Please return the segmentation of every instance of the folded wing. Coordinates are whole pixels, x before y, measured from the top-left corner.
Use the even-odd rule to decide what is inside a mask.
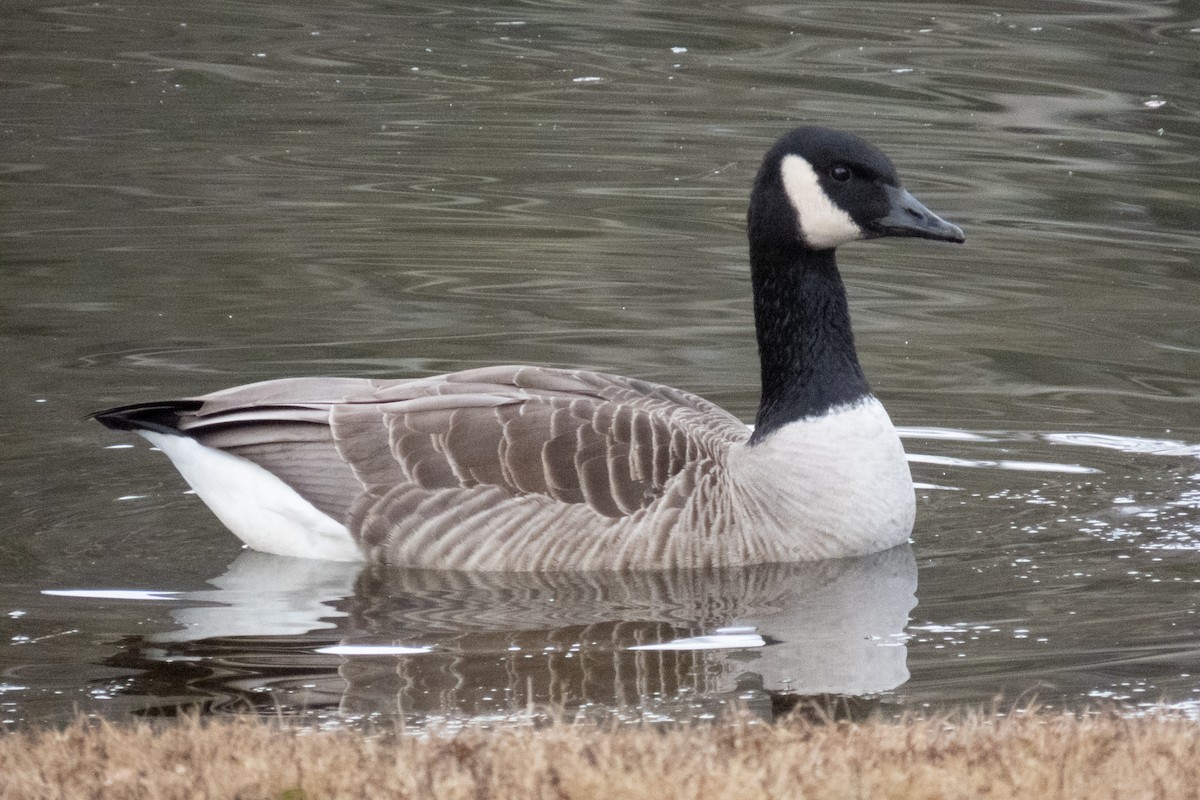
[[[533,367],[491,367],[424,379],[384,382],[355,379],[291,379],[253,384],[174,404],[150,404],[113,410],[104,421],[112,426],[173,428],[207,445],[245,458],[272,472],[320,510],[347,526],[365,548],[395,545],[412,531],[424,540],[452,534],[455,524],[481,525],[493,514],[499,523],[514,524],[533,515],[553,516],[555,508],[578,507],[568,516],[578,524],[583,508],[599,524],[638,514],[660,500],[677,477],[719,463],[729,443],[747,439],[746,425],[702,398],[661,385],[598,373]]]

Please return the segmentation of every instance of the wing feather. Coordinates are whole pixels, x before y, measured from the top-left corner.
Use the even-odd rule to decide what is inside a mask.
[[[233,452],[268,468],[322,510],[349,524],[366,550],[381,549],[400,562],[411,547],[434,548],[447,557],[479,543],[465,528],[496,524],[530,538],[530,547],[551,559],[566,546],[552,535],[556,524],[579,524],[584,512],[596,519],[618,520],[653,508],[665,521],[678,515],[698,477],[690,472],[698,462],[720,460],[728,444],[747,439],[748,428],[718,407],[689,393],[643,381],[590,372],[531,367],[485,367],[437,377],[393,382],[346,379],[291,379],[253,384],[201,397],[179,411],[178,428],[206,444]]]

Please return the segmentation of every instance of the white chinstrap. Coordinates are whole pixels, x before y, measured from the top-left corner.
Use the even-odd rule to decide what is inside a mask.
[[[801,234],[806,244],[817,250],[834,248],[848,242],[863,238],[863,232],[846,211],[834,203],[821,186],[818,176],[809,162],[799,155],[789,154],[781,161],[781,170],[785,192],[797,215]]]

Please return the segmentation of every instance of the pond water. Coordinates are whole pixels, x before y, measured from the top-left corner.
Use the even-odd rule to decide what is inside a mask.
[[[61,4],[30,0],[5,6],[0,32],[4,423],[0,430],[0,725],[12,727],[89,713],[121,715],[252,708],[327,719],[504,720],[542,703],[634,718],[704,717],[737,698],[769,716],[795,695],[842,695],[886,712],[1037,700],[1054,707],[1176,705],[1200,716],[1200,8],[1188,2],[673,3],[349,3],[342,9],[239,0],[203,7],[181,1]],[[745,197],[765,147],[800,121],[843,126],[883,146],[920,199],[968,232],[966,246],[897,241],[851,245],[840,253],[865,370],[902,431],[920,490],[912,545],[864,559],[704,573],[513,575],[428,574],[285,559],[243,551],[155,451],[84,419],[98,408],[295,374],[414,376],[501,362],[584,365],[685,387],[751,419],[758,397],[744,236]]]

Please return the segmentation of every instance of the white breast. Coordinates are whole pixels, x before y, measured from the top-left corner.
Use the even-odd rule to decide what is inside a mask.
[[[884,407],[872,396],[861,401],[834,409],[819,417],[800,420],[784,426],[754,446],[739,447],[729,455],[730,480],[743,518],[739,526],[763,538],[759,546],[774,551],[783,560],[801,560],[859,555],[892,547],[908,540],[915,517],[915,498],[911,477],[900,440]]]

